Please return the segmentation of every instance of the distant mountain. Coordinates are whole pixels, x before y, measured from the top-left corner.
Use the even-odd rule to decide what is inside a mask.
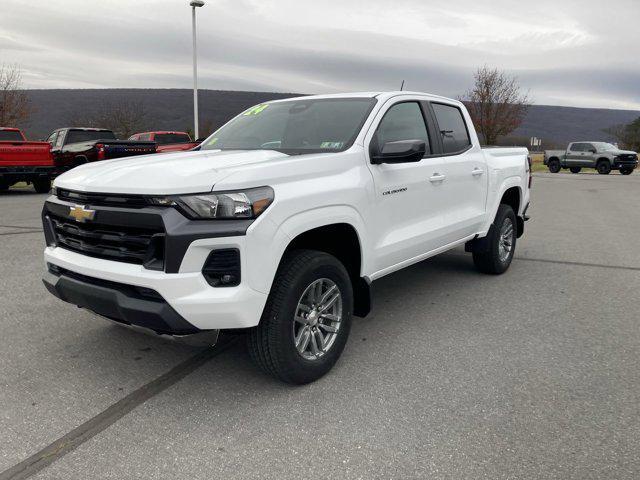
[[[28,90],[29,95],[35,110],[30,122],[25,128],[29,139],[45,138],[53,129],[66,126],[74,119],[85,118],[93,114],[106,102],[133,102],[143,104],[147,113],[146,130],[186,130],[192,127],[192,90],[186,89],[58,89],[54,90]],[[548,144],[554,143],[560,145],[577,140],[610,140],[603,130],[613,125],[630,122],[640,116],[640,111],[615,110],[535,105],[530,108],[523,125],[512,135],[524,139],[534,136],[541,138]],[[291,97],[300,94],[288,93],[200,90],[199,101],[201,130],[212,130],[223,124],[230,118],[248,107],[267,100]]]

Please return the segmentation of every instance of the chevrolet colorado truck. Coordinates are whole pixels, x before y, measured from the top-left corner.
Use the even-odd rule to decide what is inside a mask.
[[[551,173],[557,173],[562,169],[568,169],[575,174],[579,173],[582,168],[595,168],[599,174],[608,174],[613,170],[618,170],[623,175],[630,175],[638,165],[638,153],[631,151],[621,150],[614,145],[603,142],[574,142],[569,144],[566,151],[556,150],[545,151],[544,158],[544,163]]]
[[[57,167],[63,170],[68,170],[82,164],[109,159],[156,153],[156,143],[149,141],[140,141],[118,140],[113,131],[99,128],[60,128],[51,133],[47,140],[50,144],[53,156]]]
[[[57,174],[49,144],[45,142],[28,141],[20,129],[7,127],[0,127],[0,191],[6,190],[14,184],[20,182],[32,183],[37,193],[48,193],[51,187],[51,180]]]
[[[199,145],[199,142],[194,142],[188,133],[184,132],[168,131],[155,131],[151,132],[138,133],[129,137],[129,140],[144,141],[152,141],[157,143],[157,153],[163,153],[177,151],[183,151],[192,149]]]
[[[206,139],[196,151],[108,161],[82,165],[58,177],[42,211],[46,243],[44,285],[54,296],[118,323],[169,336],[198,336],[227,329],[245,333],[250,353],[259,367],[285,382],[299,384],[314,381],[332,368],[346,345],[353,316],[366,316],[371,307],[370,285],[374,280],[463,244],[481,273],[502,274],[512,262],[517,238],[523,234],[530,194],[531,168],[526,148],[482,149],[466,108],[458,101],[421,93],[387,92],[302,97],[259,104],[238,115]]]

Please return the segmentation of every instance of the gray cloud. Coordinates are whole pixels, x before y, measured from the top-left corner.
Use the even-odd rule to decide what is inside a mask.
[[[505,0],[486,2],[460,0],[442,6],[419,0],[328,0],[321,2],[301,2],[297,0],[214,0],[198,11],[199,35],[200,84],[203,88],[314,92],[396,89],[404,78],[408,88],[450,96],[462,95],[471,85],[472,72],[480,65],[492,65],[516,74],[537,103],[640,109],[640,26],[636,25],[640,12],[640,3],[635,0],[614,0],[607,2],[568,0],[561,1],[539,0],[532,6]],[[99,87],[190,87],[191,77],[190,13],[185,0],[154,0],[95,2],[76,0],[51,0],[37,9],[29,9],[21,0],[3,0],[3,19],[0,25],[0,59],[22,64],[25,84],[32,88]]]

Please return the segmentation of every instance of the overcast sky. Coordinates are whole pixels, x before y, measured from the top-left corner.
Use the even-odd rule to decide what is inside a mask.
[[[455,0],[445,1],[413,0],[206,0],[206,6],[198,10],[200,84],[201,88],[312,93],[398,89],[403,78],[407,89],[458,97],[471,87],[473,69],[485,64],[516,74],[536,104],[640,109],[640,0]],[[187,0],[0,0],[0,62],[21,64],[24,84],[28,88],[191,87],[191,18]]]

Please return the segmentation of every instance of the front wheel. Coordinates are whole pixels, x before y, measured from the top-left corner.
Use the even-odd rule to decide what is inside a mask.
[[[625,175],[630,175],[632,172],[633,174],[633,168],[621,168],[620,170],[620,174]]]
[[[473,251],[473,260],[476,267],[480,272],[490,274],[503,274],[509,267],[514,255],[516,243],[516,216],[511,206],[505,204],[501,204],[498,209],[496,216],[487,236],[487,244],[483,251]]]
[[[33,184],[34,188],[37,193],[48,193],[51,189],[51,180],[48,178],[36,178],[38,179],[33,180]]]
[[[287,383],[302,384],[314,381],[326,374],[338,360],[346,344],[350,330],[353,307],[353,295],[351,281],[343,264],[334,257],[326,253],[312,250],[296,250],[286,255],[279,268],[259,325],[248,334],[248,346],[251,357],[262,370]]]
[[[581,171],[581,167],[570,167],[570,169],[571,173],[576,174],[577,174]]]

